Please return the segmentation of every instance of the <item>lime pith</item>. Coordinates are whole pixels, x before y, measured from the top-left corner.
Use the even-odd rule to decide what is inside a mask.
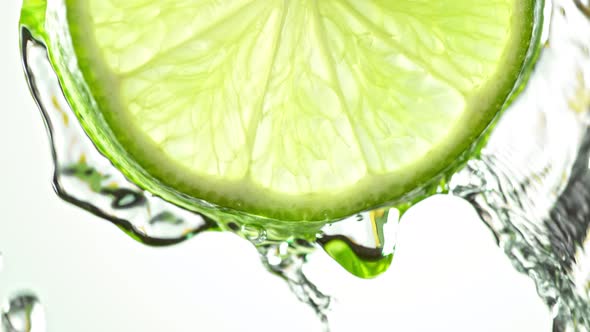
[[[459,156],[473,144],[501,108],[518,79],[532,36],[534,1],[504,0],[391,1],[313,0],[138,1],[66,0],[68,23],[79,68],[98,108],[78,111],[88,127],[106,124],[108,135],[91,135],[106,155],[130,177],[154,193],[186,206],[195,198],[232,209],[281,220],[322,220],[342,217],[396,199],[423,184],[453,164]]]

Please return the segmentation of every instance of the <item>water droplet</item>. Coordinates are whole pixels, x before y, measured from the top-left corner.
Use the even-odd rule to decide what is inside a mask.
[[[40,302],[36,296],[28,293],[13,297],[3,309],[1,319],[2,325],[2,332],[46,332],[45,321],[45,315],[44,310]]]
[[[318,242],[328,254],[350,273],[363,278],[372,278],[386,271],[391,264],[397,236],[397,227],[399,219],[399,211],[394,208],[382,208],[359,214],[336,223],[324,227]]]
[[[265,229],[259,226],[253,225],[243,225],[241,229],[242,235],[254,244],[257,245],[264,243],[267,239],[267,233]]]

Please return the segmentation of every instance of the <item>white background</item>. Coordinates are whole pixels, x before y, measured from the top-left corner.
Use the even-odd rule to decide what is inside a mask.
[[[34,291],[41,299],[47,312],[47,332],[82,332],[287,331],[319,331],[318,323],[310,309],[298,303],[283,282],[263,270],[253,247],[230,234],[205,234],[178,246],[164,249],[154,249],[136,243],[110,224],[59,200],[52,191],[50,183],[51,169],[48,142],[40,115],[33,103],[25,84],[19,60],[17,23],[20,0],[3,0],[0,11],[0,252],[4,253],[0,265],[0,299],[5,301],[11,293],[26,290]],[[347,274],[321,252],[312,257],[313,273],[309,274],[326,292],[338,295],[333,324],[333,331],[375,330],[409,332],[427,331],[480,332],[488,331],[517,332],[549,332],[551,324],[550,314],[536,295],[532,281],[516,272],[494,243],[492,236],[465,203],[447,198],[436,198],[409,212],[402,225],[400,242],[392,268],[382,277],[369,281],[359,280]]]

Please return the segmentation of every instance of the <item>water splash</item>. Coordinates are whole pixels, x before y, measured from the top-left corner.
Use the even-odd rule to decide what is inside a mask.
[[[539,294],[555,313],[554,332],[590,332],[590,264],[588,234],[590,227],[590,114],[590,26],[588,6],[581,1],[556,0],[549,4],[547,40],[526,89],[505,114],[478,159],[471,160],[465,169],[454,176],[450,186],[453,194],[464,198],[471,203],[496,237],[499,244],[518,271],[528,274],[536,283]]]
[[[321,327],[324,332],[330,331],[328,316],[331,309],[332,298],[322,293],[306,276],[303,272],[303,267],[305,262],[306,252],[301,250],[301,243],[296,246],[291,246],[285,242],[263,245],[257,247],[263,264],[269,271],[286,281],[292,291],[300,301],[310,306],[320,319]]]
[[[84,132],[68,104],[47,56],[47,51],[43,43],[34,39],[30,31],[23,27],[22,32],[22,57],[28,83],[44,119],[51,143],[51,151],[54,163],[53,186],[58,195],[63,199],[115,224],[134,238],[146,244],[159,246],[177,244],[203,231],[217,227],[216,223],[206,216],[184,210],[146,192],[127,180],[106,158],[99,153]]]
[[[277,232],[277,229],[266,229],[259,220],[253,220],[222,211],[216,211],[208,215],[182,209],[144,191],[132,183],[103,156],[97,150],[78,122],[74,113],[69,106],[48,57],[47,50],[43,42],[34,38],[28,27],[22,26],[22,57],[27,79],[32,93],[42,114],[49,134],[54,165],[53,185],[58,195],[64,200],[112,222],[133,238],[147,245],[161,246],[177,244],[205,231],[230,231],[251,242],[259,251],[263,265],[271,272],[285,280],[298,298],[312,308],[320,317],[324,330],[328,330],[328,317],[330,297],[321,293],[305,276],[302,269],[306,256],[321,247],[348,271],[360,277],[371,278],[383,273],[390,265],[393,257],[399,213],[395,208],[383,208],[362,213],[308,233],[299,234],[290,230]]]
[[[432,187],[423,196],[446,190],[470,202],[496,237],[499,245],[518,269],[535,280],[540,295],[555,312],[555,332],[590,332],[590,260],[588,234],[590,219],[590,139],[588,107],[590,103],[590,3],[586,0],[547,0],[543,38],[544,45],[526,88],[512,103],[478,158],[473,159],[446,184]],[[263,222],[219,211],[210,214],[188,211],[172,205],[142,190],[130,182],[99,153],[82,129],[65,99],[43,43],[42,26],[44,8],[30,8],[31,13],[39,16],[36,26],[22,26],[23,60],[30,87],[44,117],[51,140],[55,166],[54,187],[63,199],[112,222],[137,240],[150,245],[172,245],[186,240],[204,231],[221,230],[231,231],[253,243],[258,249],[262,262],[268,270],[285,280],[300,300],[312,307],[321,319],[323,328],[327,331],[332,299],[316,288],[303,272],[306,257],[320,246],[347,270],[355,275],[366,278],[377,276],[389,267],[393,258],[399,217],[411,204],[365,212],[324,227],[319,226],[304,234],[294,234],[291,229],[282,230],[263,227]]]
[[[38,298],[35,295],[24,293],[10,299],[6,306],[2,309],[1,318],[1,322],[2,332],[45,332],[45,315],[44,310]]]

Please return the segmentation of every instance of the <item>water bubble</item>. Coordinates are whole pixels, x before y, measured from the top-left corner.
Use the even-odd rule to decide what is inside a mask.
[[[1,322],[2,332],[45,332],[45,319],[44,310],[39,300],[35,295],[27,293],[15,296],[2,308]]]

